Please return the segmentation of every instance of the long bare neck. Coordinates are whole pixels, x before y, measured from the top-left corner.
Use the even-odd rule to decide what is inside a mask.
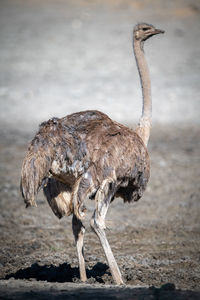
[[[152,113],[151,89],[151,85],[149,72],[148,68],[143,49],[143,44],[139,41],[135,39],[134,40],[134,51],[138,69],[140,77],[141,86],[142,88],[143,104],[142,115],[139,121],[139,123],[136,129],[136,131],[138,134],[142,139],[145,145],[147,146],[150,134],[151,125]]]

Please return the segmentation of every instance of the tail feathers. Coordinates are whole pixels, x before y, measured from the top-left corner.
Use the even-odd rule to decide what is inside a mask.
[[[31,206],[37,206],[35,200],[35,198],[39,190],[42,186],[44,182],[48,175],[51,166],[52,160],[52,155],[50,155],[49,151],[45,151],[41,148],[36,151],[30,147],[23,162],[21,174],[21,180],[20,187],[24,201],[26,205],[26,207]]]

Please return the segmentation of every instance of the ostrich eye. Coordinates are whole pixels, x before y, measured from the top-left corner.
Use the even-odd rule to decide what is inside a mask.
[[[150,28],[143,28],[143,31],[146,31]]]

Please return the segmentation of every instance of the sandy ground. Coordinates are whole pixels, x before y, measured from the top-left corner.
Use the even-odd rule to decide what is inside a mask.
[[[128,0],[104,1],[46,1],[2,0],[0,4],[0,105],[0,299],[156,299],[200,299],[200,198],[199,177],[200,179],[199,80],[200,59],[199,50],[199,41],[200,7],[198,2],[193,0],[173,1],[132,1]],[[26,210],[19,192],[20,169],[28,142],[33,136],[38,123],[53,116],[62,116],[74,111],[93,108],[104,111],[116,120],[133,126],[138,119],[141,109],[139,82],[130,44],[132,25],[144,20],[166,30],[166,35],[149,41],[145,48],[151,72],[153,100],[153,128],[149,146],[151,161],[151,179],[143,198],[137,203],[124,205],[120,198],[113,202],[107,216],[107,235],[123,276],[126,287],[115,287],[101,247],[88,222],[94,209],[94,202],[87,200],[85,251],[88,281],[85,285],[79,281],[78,264],[71,227],[71,217],[59,220],[54,216],[40,192],[37,200],[38,208]]]
[[[143,295],[152,295],[153,299],[164,299],[155,297],[161,294],[177,295],[177,299],[189,299],[185,296],[189,293],[191,299],[198,299],[199,295],[200,271],[199,261],[200,237],[199,218],[200,208],[199,195],[200,131],[196,128],[173,128],[163,127],[153,130],[149,147],[152,168],[151,179],[144,197],[137,203],[124,205],[120,199],[115,200],[110,207],[107,219],[107,235],[123,275],[124,280],[128,287],[118,291],[123,294],[120,299],[127,299],[124,295],[136,295],[136,299]],[[91,295],[96,295],[96,299],[100,299],[98,288],[112,299],[119,294],[117,289],[99,286],[104,284],[108,285],[113,283],[104,255],[98,240],[90,229],[88,222],[94,207],[93,201],[87,200],[88,216],[85,222],[86,227],[85,248],[88,281],[86,285],[80,285],[78,270],[78,265],[71,227],[71,217],[58,220],[51,211],[41,193],[38,197],[38,208],[25,209],[19,193],[19,176],[21,164],[29,137],[17,132],[1,132],[1,184],[0,188],[1,204],[1,217],[0,221],[1,231],[0,245],[1,249],[1,268],[0,275],[2,279],[0,283],[0,289],[4,298],[21,297],[27,295],[32,299],[37,296],[41,300],[44,294],[47,299],[51,294],[56,297],[62,293],[69,293],[72,300],[83,289],[84,299]]]

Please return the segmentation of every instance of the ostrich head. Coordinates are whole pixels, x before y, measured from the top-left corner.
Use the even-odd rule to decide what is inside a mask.
[[[141,24],[137,24],[134,29],[134,38],[142,42],[146,40],[150,37],[156,34],[163,33],[164,33],[164,31],[159,29],[157,29],[152,25],[151,25],[144,23],[139,23]]]

